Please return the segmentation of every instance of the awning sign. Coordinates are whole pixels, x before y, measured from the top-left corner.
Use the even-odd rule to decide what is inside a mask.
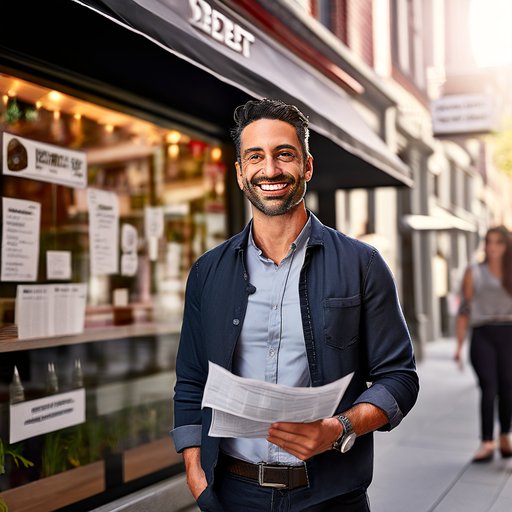
[[[206,0],[189,0],[189,4],[192,12],[189,20],[191,24],[211,36],[212,38],[248,58],[250,57],[250,45],[256,41],[254,35],[211,6]]]
[[[2,166],[3,174],[53,183],[76,188],[85,188],[87,184],[87,163],[85,153],[31,140],[4,132],[3,137],[3,147]]]
[[[81,388],[65,393],[61,393],[38,399],[10,405],[10,430],[9,443],[11,444],[43,434],[80,424],[85,422],[85,389]]]
[[[451,95],[440,98],[432,102],[432,119],[434,136],[439,135],[478,134],[490,132],[495,129],[495,116],[491,97],[483,94],[469,94],[467,95]]]

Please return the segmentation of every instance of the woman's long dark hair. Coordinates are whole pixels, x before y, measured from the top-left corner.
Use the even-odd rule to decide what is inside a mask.
[[[506,249],[502,259],[502,285],[509,294],[512,295],[512,233],[504,226],[497,226],[489,229],[486,234],[485,241],[487,245],[489,235],[494,233],[499,235],[506,244]]]

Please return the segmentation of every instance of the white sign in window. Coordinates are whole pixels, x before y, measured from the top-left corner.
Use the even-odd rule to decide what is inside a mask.
[[[39,252],[41,205],[37,202],[3,197],[2,203],[2,244],[1,281],[36,281]]]
[[[70,280],[72,275],[71,258],[71,251],[46,251],[47,280]]]
[[[115,193],[96,189],[89,188],[87,191],[89,214],[89,222],[91,274],[94,276],[114,274],[118,273],[119,263],[119,209],[118,198]]]
[[[22,402],[10,405],[10,432],[9,443],[11,444],[43,434],[80,424],[85,422],[86,413],[85,398],[85,388],[53,395],[39,399]]]
[[[3,147],[2,168],[4,174],[19,177],[54,183],[76,188],[85,188],[87,184],[87,161],[85,153],[31,140],[4,132],[3,137]]]

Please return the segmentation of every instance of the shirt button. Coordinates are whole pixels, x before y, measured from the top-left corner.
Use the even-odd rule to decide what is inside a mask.
[[[273,357],[275,353],[275,351],[272,347],[269,351],[270,356],[271,356]]]
[[[277,310],[278,306],[277,305],[273,305],[272,308],[273,310]]]
[[[236,326],[239,325],[240,321],[239,319],[235,318],[232,323]]]

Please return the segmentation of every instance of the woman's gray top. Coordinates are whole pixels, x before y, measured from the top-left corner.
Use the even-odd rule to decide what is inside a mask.
[[[473,297],[471,301],[470,312],[470,325],[474,327],[486,324],[507,323],[512,323],[512,296],[504,289],[500,280],[490,272],[488,265],[485,263],[471,265],[473,289]]]

